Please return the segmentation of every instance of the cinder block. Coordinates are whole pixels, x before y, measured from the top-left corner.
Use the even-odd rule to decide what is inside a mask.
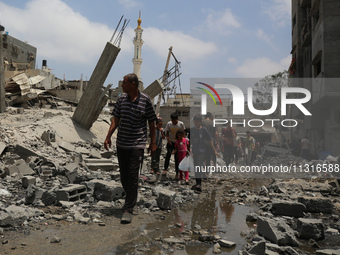
[[[69,186],[59,190],[56,192],[58,201],[77,201],[85,198],[87,193],[86,187],[84,185],[72,184],[74,185],[69,185]]]

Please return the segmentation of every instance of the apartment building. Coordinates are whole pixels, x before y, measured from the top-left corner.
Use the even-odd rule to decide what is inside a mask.
[[[312,144],[311,152],[316,155],[321,150],[331,151],[334,156],[340,155],[340,46],[340,0],[292,0],[292,62],[289,68],[290,75],[293,79],[292,86],[303,87],[309,90],[312,96],[311,100],[305,105],[312,114],[312,116],[302,116],[297,110],[293,111],[293,117],[302,119],[303,125],[299,133],[298,138],[306,136],[311,140]]]

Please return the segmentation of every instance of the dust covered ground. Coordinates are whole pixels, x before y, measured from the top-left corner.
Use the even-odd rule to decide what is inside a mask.
[[[159,177],[150,174],[150,158],[146,153],[144,162],[136,211],[131,224],[125,225],[120,224],[121,208],[124,201],[119,181],[115,148],[107,153],[102,146],[111,120],[109,115],[101,115],[90,130],[84,130],[71,120],[73,112],[59,109],[28,109],[8,108],[6,113],[0,114],[0,254],[193,254],[197,255],[222,253],[231,254],[273,254],[329,254],[339,252],[340,208],[340,196],[339,181],[335,178],[317,178],[313,177],[280,179],[276,178],[248,178],[244,175],[233,178],[227,175],[220,178],[204,180],[202,193],[193,192],[190,188],[195,182],[192,178],[190,185],[182,185],[174,180],[173,161],[167,178]],[[59,201],[56,193],[69,186],[84,189],[81,197],[71,197],[70,201]],[[264,159],[274,163],[286,161],[293,162],[300,159],[285,157]],[[235,213],[240,207],[243,214],[241,218]],[[278,227],[272,223],[271,219],[282,224]],[[300,223],[308,224],[306,228],[298,227]],[[166,194],[164,199],[160,202],[161,194]],[[265,228],[262,224],[268,224],[270,231]],[[126,249],[119,253],[117,247]],[[51,163],[43,166],[43,162]],[[104,161],[109,164],[101,165]],[[272,233],[276,233],[274,239]]]

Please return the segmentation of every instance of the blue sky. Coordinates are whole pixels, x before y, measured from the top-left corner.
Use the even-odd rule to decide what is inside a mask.
[[[56,76],[61,79],[65,76],[66,80],[80,79],[82,74],[84,79],[89,79],[105,45],[110,39],[122,15],[131,21],[124,33],[120,52],[105,83],[117,87],[118,82],[124,75],[133,71],[132,59],[134,47],[132,43],[139,13],[141,11],[143,38],[141,76],[145,87],[163,74],[169,47],[173,45],[173,53],[181,63],[181,73],[180,80],[183,92],[190,92],[190,78],[259,78],[288,69],[291,59],[291,7],[290,0],[186,0],[160,1],[110,0],[7,0],[0,1],[1,23],[10,35],[37,47],[37,68],[41,68],[42,59],[46,59],[49,67]],[[169,66],[175,65],[173,59]]]

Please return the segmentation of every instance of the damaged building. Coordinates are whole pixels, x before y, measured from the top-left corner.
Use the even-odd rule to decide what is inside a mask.
[[[297,111],[293,111],[293,118],[298,118],[303,119],[303,129],[297,130],[295,139],[300,139],[307,136],[312,144],[311,153],[316,154],[321,151],[328,151],[334,156],[340,155],[340,107],[339,103],[340,97],[339,74],[340,66],[340,15],[339,2],[332,0],[300,0],[298,1],[292,0],[292,61],[289,70],[294,82],[293,86],[306,88],[311,92],[312,98],[306,105],[313,116],[302,116]]]

